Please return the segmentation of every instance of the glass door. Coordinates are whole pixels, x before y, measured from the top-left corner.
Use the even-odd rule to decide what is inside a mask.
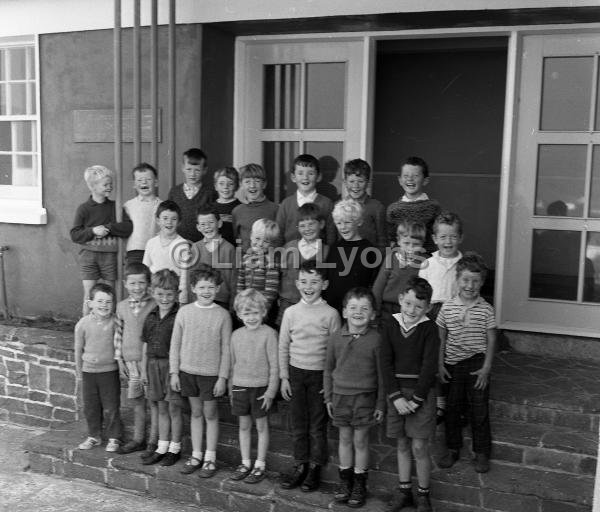
[[[503,291],[503,324],[537,331],[598,336],[600,330],[600,144],[599,56],[600,35],[524,36],[517,141],[516,162],[510,197],[507,263]]]
[[[238,166],[252,162],[264,165],[268,177],[267,196],[277,203],[296,189],[288,177],[294,158],[301,153],[310,153],[319,159],[323,178],[318,188],[319,192],[333,199],[341,191],[341,173],[345,159],[360,157],[360,143],[362,134],[361,109],[363,90],[363,39],[357,40],[329,40],[305,42],[300,41],[290,42],[269,40],[260,42],[244,41],[238,44],[238,71],[236,87],[235,159]]]

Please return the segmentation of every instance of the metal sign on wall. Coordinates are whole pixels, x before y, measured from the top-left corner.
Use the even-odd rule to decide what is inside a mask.
[[[73,110],[73,138],[74,142],[90,143],[91,142],[103,142],[110,143],[114,142],[114,111],[111,109],[102,109],[98,110]],[[123,132],[122,142],[133,142],[134,114],[134,109],[124,109],[122,112],[122,124]],[[142,109],[141,114],[141,142],[152,142],[152,122],[151,109]],[[158,122],[158,138],[157,142],[161,142],[161,109],[158,109],[157,124]]]

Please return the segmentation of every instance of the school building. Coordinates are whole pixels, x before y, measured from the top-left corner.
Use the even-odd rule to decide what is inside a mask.
[[[496,308],[498,324],[511,346],[523,352],[600,361],[600,5],[597,0],[197,0],[5,0],[0,3],[0,231],[9,313],[73,319],[79,316],[81,287],[76,261],[77,247],[68,237],[76,207],[88,196],[82,170],[95,163],[123,169],[117,197],[122,203],[134,195],[129,170],[140,160],[156,164],[159,170],[159,196],[165,199],[170,185],[181,182],[180,155],[191,146],[205,149],[211,170],[223,165],[263,164],[269,175],[267,195],[276,202],[294,191],[287,172],[295,155],[306,152],[320,158],[323,176],[319,192],[334,198],[341,190],[341,171],[345,160],[361,157],[373,164],[372,195],[387,205],[402,195],[397,180],[401,160],[415,154],[428,161],[432,175],[426,193],[465,220],[464,250],[480,251],[492,270],[486,292]]]

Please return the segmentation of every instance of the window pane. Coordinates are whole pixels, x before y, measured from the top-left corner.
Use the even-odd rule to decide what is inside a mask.
[[[6,50],[2,49],[0,49],[0,81],[3,81],[7,79],[6,74],[6,67],[5,69],[6,63]]]
[[[27,55],[27,79],[36,79],[35,66],[35,53],[33,47],[27,47],[26,51]]]
[[[590,204],[589,217],[600,218],[600,146],[593,146],[592,159],[592,176],[591,183]]]
[[[0,155],[0,185],[12,185],[12,157],[9,155]]]
[[[584,291],[583,300],[589,302],[600,302],[600,232],[588,232],[586,251],[586,256],[584,270]]]
[[[541,120],[541,130],[557,130],[564,131],[589,130],[590,100],[593,70],[593,57],[549,57],[544,59],[543,90]]]
[[[11,126],[11,122],[2,121],[4,122],[0,122],[0,151],[12,151],[12,143]]]
[[[319,161],[322,179],[317,185],[317,192],[335,201],[341,193],[342,187],[342,173],[344,149],[342,142],[306,142],[305,147],[305,152],[314,155]]]
[[[36,97],[35,93],[36,89],[35,83],[29,83],[27,84],[28,90],[28,104],[27,106],[28,114],[33,115],[37,114],[36,113]]]
[[[263,164],[266,172],[267,178],[266,196],[275,202],[279,202],[284,198],[295,190],[289,176],[294,158],[299,154],[299,143],[294,141],[288,142],[263,142]]]
[[[13,127],[15,138],[14,142],[13,151],[33,151],[32,144],[32,129],[33,121],[19,121],[17,122],[13,122]]]
[[[16,166],[13,173],[13,185],[22,186],[37,186],[37,166],[35,165],[36,159],[29,155],[16,155]]]
[[[5,84],[0,84],[0,115],[8,115],[7,108],[6,95],[8,86]]]
[[[27,114],[26,90],[27,84],[23,83],[13,83],[9,84],[10,90],[10,114],[15,115],[20,115]]]
[[[583,207],[585,183],[585,173],[587,145],[539,145],[536,193],[535,215],[551,215],[556,216],[579,217],[583,216]]]
[[[275,64],[264,66],[265,73],[264,82],[264,94],[263,129],[289,129],[300,128],[300,64]]]
[[[9,76],[9,80],[22,80],[26,79],[26,48],[13,48],[8,51],[9,59],[9,67],[10,71]]]
[[[319,63],[307,64],[306,69],[307,76],[306,81],[306,129],[343,129],[345,118],[346,76],[346,63]]]
[[[539,298],[569,300],[577,300],[577,287],[580,251],[580,232],[576,231],[542,230],[535,229],[533,233],[530,291],[530,298]]]

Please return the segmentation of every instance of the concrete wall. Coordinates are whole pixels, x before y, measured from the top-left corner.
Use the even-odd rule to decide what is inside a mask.
[[[89,192],[83,180],[83,171],[88,165],[99,164],[114,168],[113,143],[74,143],[73,110],[113,108],[113,71],[112,31],[96,31],[45,35],[40,37],[43,179],[44,205],[48,212],[48,224],[44,226],[1,224],[1,243],[11,248],[5,257],[9,306],[12,314],[20,316],[47,315],[62,318],[75,318],[79,315],[81,299],[81,285],[76,262],[77,246],[71,242],[69,235],[76,207],[88,197]],[[211,149],[207,148],[210,166],[230,164],[231,158],[231,139],[233,88],[233,77],[202,74],[203,31],[201,25],[182,25],[177,27],[176,43],[177,49],[176,155],[180,155],[187,148],[201,145],[201,106],[203,77],[211,82],[213,99],[208,92],[204,97],[214,111],[222,112],[212,128],[211,138],[227,140],[216,149],[217,158],[210,160]],[[160,196],[165,198],[168,192],[167,145],[167,30],[162,26],[159,31],[159,107],[162,111],[162,141],[159,147]],[[132,56],[131,31],[125,31],[123,37],[123,108],[132,108]],[[214,47],[209,68],[233,68],[233,40],[213,30],[224,50],[220,55]],[[143,87],[142,108],[149,108],[149,31],[142,33]],[[124,200],[133,196],[130,169],[134,166],[131,143],[124,145]],[[150,143],[144,143],[142,150],[142,160],[150,161]],[[177,183],[184,176],[177,170]],[[221,60],[215,63],[215,53]]]

